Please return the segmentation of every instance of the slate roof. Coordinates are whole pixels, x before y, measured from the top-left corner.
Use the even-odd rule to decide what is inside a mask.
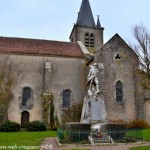
[[[85,26],[83,25],[90,26],[95,26],[95,22],[94,19],[90,5],[89,0],[82,0],[82,2],[79,13],[78,12],[78,16],[76,24],[78,25],[82,25]]]
[[[33,39],[18,38],[4,37],[0,37],[0,53],[6,53],[23,54],[41,55],[47,55],[65,57],[75,57],[82,58],[84,57],[83,53],[78,44],[79,43],[74,43],[58,41],[43,40]]]

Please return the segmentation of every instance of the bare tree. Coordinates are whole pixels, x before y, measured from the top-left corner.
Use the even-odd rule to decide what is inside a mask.
[[[136,41],[136,43],[131,45],[130,43],[131,48],[135,50],[139,57],[139,64],[140,70],[138,72],[140,75],[140,80],[143,82],[141,82],[145,89],[150,89],[150,34],[146,28],[147,27],[145,27],[142,24],[138,25],[137,25],[133,27],[132,32],[134,37]]]
[[[6,61],[2,60],[4,61],[1,61],[0,70],[0,107],[2,108],[0,108],[2,112],[1,111],[1,116],[2,114],[4,118],[2,119],[6,120],[7,118],[7,110],[9,106],[9,100],[11,99],[12,93],[11,93],[13,85],[14,77],[11,71],[11,62]]]
[[[8,109],[10,104],[10,100],[12,100],[13,96],[12,92],[13,88],[17,83],[17,78],[20,74],[21,71],[19,71],[18,67],[13,65],[11,60],[10,60],[9,56],[3,55],[1,55],[0,58],[0,123],[4,122],[4,121],[8,120]]]

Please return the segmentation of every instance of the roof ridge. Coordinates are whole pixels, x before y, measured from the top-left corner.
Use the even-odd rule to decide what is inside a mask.
[[[15,39],[26,40],[30,40],[37,41],[35,40],[40,41],[45,41],[54,42],[67,43],[72,43],[74,42],[64,41],[53,40],[45,39],[37,39],[31,38],[17,37],[5,37],[1,36],[0,39]],[[77,43],[76,41],[75,43]]]

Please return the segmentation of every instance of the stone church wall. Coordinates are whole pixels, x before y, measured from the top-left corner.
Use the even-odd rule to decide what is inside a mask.
[[[20,123],[21,121],[21,113],[24,111],[28,111],[30,114],[30,121],[37,120],[42,120],[42,116],[41,95],[43,94],[44,90],[44,76],[45,70],[44,72],[45,64],[46,62],[50,62],[51,66],[51,73],[49,83],[49,88],[54,98],[54,103],[56,111],[57,109],[58,118],[60,118],[61,114],[62,98],[62,94],[63,90],[68,89],[72,90],[72,95],[71,104],[77,101],[79,101],[83,100],[85,93],[85,81],[86,83],[85,74],[86,72],[84,59],[72,58],[51,57],[43,56],[20,55],[1,55],[2,57],[6,56],[12,63],[12,69],[14,72],[18,72],[16,79],[16,82],[13,89],[13,98],[10,102],[10,106],[8,110],[8,116],[10,120],[15,121]],[[24,108],[20,106],[22,101],[23,88],[25,87],[30,87],[32,90],[32,103],[30,108]]]
[[[112,39],[102,47],[102,49],[96,53],[95,58],[95,62],[99,62],[103,63],[104,67],[104,84],[103,82],[104,99],[106,104],[106,108],[108,119],[109,120],[117,120],[119,119],[128,121],[136,118],[136,91],[134,75],[136,69],[138,65],[138,61],[136,55],[132,51],[121,39],[117,37],[116,39],[116,37]],[[121,102],[117,102],[116,99],[116,83],[117,81],[121,81],[123,86],[123,101]]]
[[[82,41],[84,45],[85,43],[85,34],[87,33],[91,34],[92,32],[94,35],[94,44],[95,42],[94,46],[95,45],[94,49],[97,51],[103,44],[103,30],[101,30],[97,28],[88,27],[82,26],[84,27],[80,26],[75,26],[72,37],[74,42],[77,41]]]

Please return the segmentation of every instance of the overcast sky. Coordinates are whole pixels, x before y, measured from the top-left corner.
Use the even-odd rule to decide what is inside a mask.
[[[43,39],[63,41],[69,41],[69,36],[72,29],[73,25],[76,21],[82,0],[0,0],[0,36],[9,37],[19,37],[28,38]],[[105,28],[104,33],[104,40],[105,42],[109,39],[116,33],[117,33],[127,42],[132,40],[132,36],[131,29],[134,25],[142,23],[150,32],[150,0],[90,0],[90,2],[94,17],[96,23],[97,15],[101,15],[100,16],[101,25]]]

